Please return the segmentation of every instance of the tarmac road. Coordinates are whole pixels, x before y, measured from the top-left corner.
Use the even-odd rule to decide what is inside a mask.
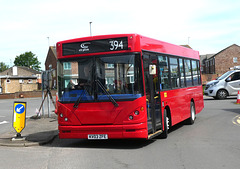
[[[26,169],[39,168],[48,168],[52,169],[59,168],[75,168],[94,169],[98,168],[111,169],[113,168],[118,169],[126,168],[135,169],[160,169],[158,168],[181,169],[238,169],[240,165],[240,124],[239,126],[236,119],[240,114],[240,105],[234,104],[237,97],[224,100],[214,100],[211,98],[205,98],[205,109],[198,115],[194,125],[188,125],[180,124],[172,128],[167,139],[139,140],[116,140],[92,141],[77,139],[71,139],[61,140],[57,137],[49,144],[41,146],[15,148],[9,147],[0,147],[0,168],[22,168]]]

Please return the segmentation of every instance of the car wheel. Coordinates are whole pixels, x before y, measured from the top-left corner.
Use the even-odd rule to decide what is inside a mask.
[[[217,96],[216,97],[221,100],[226,98],[228,94],[226,90],[220,90],[217,92]]]

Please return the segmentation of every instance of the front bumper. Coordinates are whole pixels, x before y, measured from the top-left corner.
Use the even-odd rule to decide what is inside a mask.
[[[147,139],[148,137],[148,132],[146,123],[139,123],[141,124],[121,125],[97,125],[77,126],[63,126],[59,125],[59,138],[62,139],[71,138],[88,139],[88,135],[91,134],[106,134],[108,135],[108,139],[117,139],[134,138],[138,138]]]
[[[217,91],[212,88],[214,87],[211,87],[204,90],[204,95],[212,97],[216,97],[216,95]]]

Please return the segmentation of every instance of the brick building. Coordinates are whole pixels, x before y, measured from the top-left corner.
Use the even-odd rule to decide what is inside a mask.
[[[207,54],[203,55],[200,55],[201,70],[202,75],[203,74],[206,74],[206,65],[205,64],[208,59],[215,55],[216,54]]]
[[[14,66],[0,73],[0,83],[1,93],[11,93],[29,91],[33,91],[38,90],[41,82],[41,72],[34,70],[33,69],[21,66]]]
[[[204,63],[204,73],[207,74],[216,74],[220,75],[226,72],[231,68],[235,66],[240,66],[240,46],[234,44],[222,50],[216,54],[206,59]]]

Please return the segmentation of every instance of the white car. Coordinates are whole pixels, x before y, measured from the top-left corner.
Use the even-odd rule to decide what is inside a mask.
[[[234,96],[238,94],[238,91],[240,91],[240,70],[233,70],[225,73],[221,76],[214,80],[207,83],[205,88],[204,93],[206,96],[210,96],[215,98],[216,99],[224,99],[228,96]]]

